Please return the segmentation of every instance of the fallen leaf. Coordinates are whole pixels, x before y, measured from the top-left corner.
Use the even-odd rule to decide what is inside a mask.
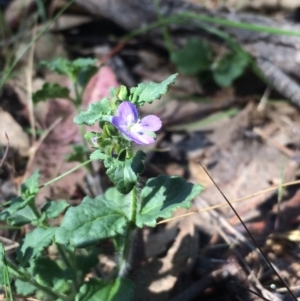
[[[99,69],[99,70],[91,79],[86,88],[83,97],[83,107],[87,107],[89,103],[93,103],[94,102],[99,101],[103,98],[109,96],[109,92],[110,88],[115,87],[117,89],[118,85],[115,74],[113,72],[108,66],[104,66]]]
[[[7,140],[5,136],[4,132],[6,132],[9,138],[9,143],[10,147],[17,150],[21,156],[28,156],[29,152],[30,145],[28,136],[24,131],[20,124],[15,121],[15,120],[8,112],[0,110],[0,130],[1,128],[0,137],[0,145],[2,146],[6,146],[7,144]]]

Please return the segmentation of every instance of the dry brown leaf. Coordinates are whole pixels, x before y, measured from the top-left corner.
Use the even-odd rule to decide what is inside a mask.
[[[158,300],[160,301],[167,300],[170,291],[174,287],[179,275],[183,272],[188,272],[192,266],[197,253],[198,243],[198,235],[195,229],[193,219],[187,219],[178,220],[168,223],[164,231],[157,235],[148,238],[145,248],[150,256],[149,249],[151,254],[155,254],[154,246],[155,246],[162,251],[168,247],[168,243],[174,240],[173,244],[168,250],[165,257],[161,258],[149,258],[146,264],[136,272],[134,277],[137,285],[136,296],[137,300],[141,300],[153,301]],[[181,213],[186,210],[180,210],[175,214],[183,214]]]
[[[29,155],[29,151],[30,145],[28,135],[25,133],[23,129],[8,112],[7,112],[0,110],[0,146],[6,146],[7,144],[7,140],[4,132],[6,132],[9,138],[10,143],[10,147],[17,150],[20,154],[22,156],[27,156]]]
[[[43,125],[48,128],[60,118],[63,118],[52,131],[48,135],[39,148],[35,155],[34,160],[30,169],[30,174],[39,168],[41,175],[40,183],[44,183],[69,170],[78,165],[76,162],[66,163],[65,156],[71,152],[71,144],[80,142],[80,137],[77,126],[72,122],[76,112],[75,107],[67,100],[58,99],[60,100],[53,100],[47,103],[48,109]],[[65,177],[51,186],[43,188],[39,194],[39,199],[42,203],[44,197],[52,198],[56,199],[61,198],[69,199],[75,191],[76,185],[82,181],[86,173],[85,169],[80,169],[75,172]]]

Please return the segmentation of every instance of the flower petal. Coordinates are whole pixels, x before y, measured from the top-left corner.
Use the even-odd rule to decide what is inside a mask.
[[[117,116],[113,116],[115,117],[112,117],[112,124],[122,133],[128,136],[129,132],[129,127],[126,120],[121,117]]]
[[[141,119],[138,123],[140,129],[144,131],[157,131],[161,128],[162,124],[161,119],[154,115],[149,115]]]
[[[130,132],[128,135],[129,138],[134,142],[141,145],[148,145],[154,143],[155,140],[154,137],[151,136],[143,132]]]
[[[118,116],[124,120],[127,124],[128,126],[133,124],[137,122],[138,118],[138,111],[135,105],[134,105],[130,102],[123,102],[119,105],[118,110]]]

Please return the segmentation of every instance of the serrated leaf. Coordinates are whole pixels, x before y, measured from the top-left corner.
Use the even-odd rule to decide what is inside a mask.
[[[69,98],[69,93],[70,93],[69,89],[60,85],[56,83],[45,83],[41,89],[35,92],[32,96],[33,103],[36,104],[39,102],[44,101],[49,99],[58,98]]]
[[[35,214],[31,208],[28,204],[34,200],[34,196],[30,196],[26,198],[18,197],[13,199],[8,207],[1,211],[0,216],[0,220],[4,221],[10,224],[10,225],[14,225],[21,226],[32,222],[37,220],[38,219]]]
[[[39,256],[44,249],[52,243],[56,228],[50,228],[46,229],[42,228],[35,228],[32,232],[27,234],[21,243],[17,250],[17,258],[21,266],[25,267],[29,267],[29,262]]]
[[[80,58],[74,61],[73,62],[63,58],[59,58],[51,62],[41,62],[45,65],[50,69],[54,71],[59,74],[63,74],[68,76],[74,83],[78,83],[80,86],[85,87],[85,86],[92,76],[96,73],[98,69],[95,65],[97,61],[96,59],[86,58]]]
[[[4,221],[8,221],[8,218],[19,210],[25,207],[32,199],[33,198],[25,198],[25,199],[21,197],[14,197],[10,202],[9,207],[6,208],[1,211],[0,216],[0,220]]]
[[[28,282],[25,282],[21,280],[17,279],[16,279],[14,283],[15,285],[17,294],[24,296],[28,296],[33,294],[36,290],[36,287],[32,285]]]
[[[41,64],[45,65],[51,70],[59,74],[70,75],[72,74],[73,70],[72,65],[70,61],[61,57],[60,57],[55,60],[50,62],[44,61],[41,62]]]
[[[13,226],[22,226],[26,224],[33,223],[37,222],[38,220],[37,216],[35,214],[31,208],[31,207],[27,205],[23,208],[19,210],[17,210],[17,212],[11,215],[7,220],[8,223]]]
[[[171,218],[173,211],[179,208],[190,208],[192,200],[204,189],[200,184],[193,184],[188,182],[183,178],[174,176],[173,178],[165,175],[162,175],[148,180],[141,193],[142,202],[138,204],[138,212],[136,220],[136,225],[141,228],[145,225],[152,227],[155,227],[157,218]]]
[[[78,115],[74,117],[74,123],[81,125],[84,124],[89,126],[93,125],[101,120],[102,115],[109,115],[111,112],[110,104],[108,99],[104,97],[101,101],[89,104],[87,111],[83,111]]]
[[[117,278],[116,280],[106,283],[100,279],[90,279],[88,283],[82,284],[84,285],[80,288],[80,292],[77,295],[75,301],[97,301],[101,300],[110,301],[134,301],[134,284],[131,280],[123,278]]]
[[[104,164],[107,169],[107,174],[110,179],[114,184],[120,193],[124,194],[128,194],[133,188],[135,186],[138,179],[138,175],[142,173],[144,169],[144,165],[143,161],[146,157],[145,153],[140,150],[131,158],[125,161],[121,161],[110,157],[104,160]]]
[[[160,99],[161,96],[167,93],[170,85],[175,83],[175,80],[178,74],[174,74],[170,76],[167,79],[160,83],[148,82],[150,83],[142,83],[137,86],[130,89],[130,95],[129,99],[132,100],[130,101],[139,107],[143,105],[145,104],[143,103],[152,103],[152,101],[156,99]]]
[[[210,69],[211,59],[212,55],[211,50],[208,44],[202,41],[197,38],[192,38],[187,41],[185,46],[181,49],[172,53],[171,55],[171,59],[176,65],[179,71],[184,74],[190,75],[194,75],[200,72],[202,72]]]
[[[38,193],[39,189],[39,179],[40,175],[38,170],[36,170],[21,186],[21,191],[22,197],[24,194],[28,195],[35,195]]]
[[[84,247],[92,245],[100,241],[99,240],[112,237],[118,234],[122,234],[125,226],[127,222],[125,217],[121,211],[116,211],[109,207],[107,200],[102,196],[98,196],[94,199],[86,196],[78,206],[69,208],[65,215],[61,225],[56,232],[55,238],[57,243],[64,244],[68,244],[74,247]]]
[[[241,51],[234,51],[227,54],[223,56],[221,60],[212,65],[213,78],[218,85],[222,87],[227,87],[231,85],[233,81],[242,75],[250,61],[250,57],[245,53]]]
[[[67,269],[62,269],[58,264],[58,263],[52,260],[48,256],[43,258],[39,258],[34,261],[33,266],[32,272],[34,276],[36,281],[40,284],[51,288],[57,292],[63,293],[68,290],[72,281],[74,281],[74,271]]]
[[[44,204],[44,205],[41,210],[42,213],[45,213],[47,218],[52,219],[56,218],[70,205],[64,200],[60,200],[56,201],[50,201]]]

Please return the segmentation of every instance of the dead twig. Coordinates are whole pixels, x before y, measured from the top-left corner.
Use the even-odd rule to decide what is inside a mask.
[[[251,233],[242,219],[231,203],[227,198],[219,187],[214,180],[210,175],[203,165],[199,162],[199,163],[207,175],[209,177],[228,204],[234,213],[237,217],[244,228],[256,247],[259,252],[269,266],[277,277],[287,290],[293,299],[296,301],[298,300],[294,293],[291,290],[280,275],[279,273],[267,257]]]
[[[5,151],[0,163],[0,168],[1,168],[7,156],[10,144],[9,138],[6,132],[4,132],[5,136],[7,140],[7,143]]]

